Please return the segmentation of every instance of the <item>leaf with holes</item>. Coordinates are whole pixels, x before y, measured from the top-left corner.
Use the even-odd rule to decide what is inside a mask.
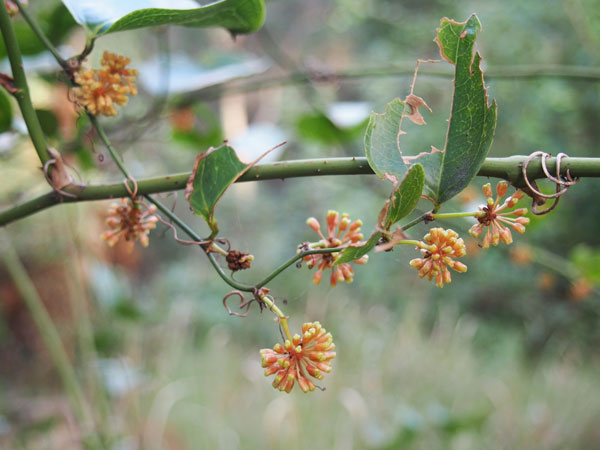
[[[481,56],[474,51],[475,40],[481,28],[478,18],[473,14],[466,22],[458,23],[446,18],[442,19],[436,39],[442,58],[455,66],[454,93],[444,150],[435,149],[412,156],[405,154],[400,149],[399,143],[401,135],[405,133],[401,128],[403,118],[408,118],[419,125],[425,123],[417,109],[421,106],[427,106],[420,98],[411,94],[403,101],[397,98],[388,104],[384,114],[372,113],[365,136],[365,150],[370,165],[380,177],[395,180],[403,178],[409,169],[418,162],[425,170],[425,193],[437,205],[447,201],[467,186],[481,167],[490,149],[497,119],[497,110],[495,101],[488,105],[488,98],[480,66]]]
[[[262,26],[265,16],[265,10],[263,0],[220,0],[201,7],[193,0],[106,0],[102,1],[92,0],[62,0],[77,22],[86,28],[91,36],[98,36],[115,32],[164,25],[174,25],[190,27],[224,27],[234,34],[252,33]]]

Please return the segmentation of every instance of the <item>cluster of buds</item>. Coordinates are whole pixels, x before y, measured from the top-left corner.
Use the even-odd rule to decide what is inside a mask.
[[[236,250],[230,250],[226,256],[226,260],[229,269],[235,272],[236,271],[248,269],[251,267],[251,263],[254,259],[253,255]]]
[[[314,391],[315,387],[314,383],[309,379],[307,375],[322,381],[324,372],[328,374],[331,370],[330,361],[336,356],[335,349],[331,333],[326,332],[319,322],[305,323],[302,327],[302,336],[295,334],[291,340],[286,340],[284,345],[276,344],[273,349],[264,349],[260,351],[262,362],[262,366],[265,370],[265,376],[276,374],[273,383],[273,387],[288,393],[292,390],[296,380],[302,392]]]
[[[327,237],[322,234],[320,225],[317,219],[312,217],[307,220],[307,224],[318,233],[321,238],[319,242],[301,244],[298,249],[298,252],[318,249],[337,248],[355,244],[363,240],[363,235],[359,232],[363,221],[357,220],[352,223],[347,213],[340,214],[336,211],[329,210],[326,220],[327,226]],[[323,271],[329,268],[332,269],[330,280],[331,286],[336,286],[338,282],[352,282],[354,273],[353,267],[348,263],[334,265],[336,261],[340,256],[340,252],[308,255],[301,259],[306,262],[309,269],[316,267],[318,268],[313,277],[313,282],[318,285],[322,278]],[[354,261],[354,263],[359,264],[365,264],[368,260],[368,256],[366,255]]]
[[[149,245],[149,234],[150,230],[155,228],[158,219],[154,214],[157,208],[153,205],[147,206],[140,201],[122,198],[120,204],[114,203],[110,206],[109,215],[106,220],[109,230],[102,234],[102,239],[106,241],[109,246],[113,246],[123,237],[131,250],[136,239],[145,247]]]
[[[418,270],[418,274],[421,278],[426,277],[430,281],[434,279],[437,286],[442,288],[444,283],[451,283],[451,275],[448,267],[458,272],[466,272],[468,267],[464,264],[453,259],[464,256],[466,253],[465,245],[463,239],[459,237],[457,233],[451,229],[445,230],[441,228],[432,228],[424,238],[424,241],[418,241],[417,247],[421,252],[424,258],[417,258],[410,261],[410,266]]]
[[[117,114],[115,105],[125,106],[128,101],[128,95],[137,96],[137,88],[135,84],[135,78],[137,70],[125,67],[131,62],[129,58],[104,51],[101,63],[101,68],[96,70],[92,69],[79,69],[74,75],[74,80],[78,86],[72,90],[79,105],[86,108],[91,115],[100,115],[113,116]]]
[[[481,244],[481,248],[488,249],[491,245],[498,246],[500,240],[506,244],[512,244],[512,235],[510,229],[503,224],[505,224],[511,227],[516,231],[524,234],[526,225],[530,222],[529,218],[523,216],[527,214],[527,208],[521,208],[510,211],[525,194],[521,191],[517,191],[500,205],[500,201],[506,193],[508,186],[507,181],[500,181],[497,185],[496,189],[497,197],[495,201],[493,198],[493,192],[490,182],[483,186],[483,192],[487,199],[486,204],[479,207],[480,212],[476,216],[478,223],[474,225],[470,228],[469,232],[473,237],[477,238],[482,234],[484,227],[488,227],[487,231]]]

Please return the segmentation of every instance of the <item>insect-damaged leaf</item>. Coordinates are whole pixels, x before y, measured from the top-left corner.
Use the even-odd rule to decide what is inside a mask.
[[[229,186],[235,182],[250,166],[240,161],[232,147],[224,146],[217,148],[212,148],[197,157],[195,165],[186,187],[186,198],[195,214],[201,216],[205,219],[212,231],[218,230],[214,216],[214,211],[218,202]]]
[[[262,26],[265,16],[265,10],[263,0],[221,0],[199,7],[198,3],[193,0],[106,0],[102,1],[92,0],[62,0],[77,22],[85,27],[91,35],[96,36],[115,32],[162,25],[176,25],[190,27],[224,27],[234,34],[254,32]]]
[[[373,170],[381,177],[401,179],[410,167],[419,162],[425,170],[425,192],[437,205],[445,202],[466,187],[478,171],[483,163],[491,145],[496,124],[497,112],[495,101],[489,105],[480,65],[480,55],[474,52],[474,42],[482,26],[474,14],[465,23],[458,23],[446,18],[442,19],[436,39],[442,57],[455,66],[454,93],[445,146],[443,150],[432,148],[431,152],[424,152],[412,157],[400,151],[399,140],[404,131],[400,129],[403,117],[414,118],[414,102],[410,103],[411,95],[404,101],[397,99],[388,104],[384,114],[372,114],[365,135],[365,143],[366,155]]]

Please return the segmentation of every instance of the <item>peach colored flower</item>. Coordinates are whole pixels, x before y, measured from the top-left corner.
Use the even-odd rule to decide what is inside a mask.
[[[593,284],[588,280],[584,278],[578,278],[573,282],[571,287],[569,291],[569,295],[572,301],[577,301],[582,300],[589,296],[593,292],[594,288]]]
[[[109,246],[114,246],[122,236],[128,243],[131,250],[136,239],[145,247],[149,245],[149,232],[156,227],[157,217],[153,215],[156,210],[154,205],[147,206],[141,202],[134,200],[122,198],[120,204],[115,203],[111,204],[109,211],[109,215],[106,220],[109,230],[103,233],[101,238],[106,241]]]
[[[74,80],[78,86],[73,89],[77,103],[86,108],[91,115],[100,115],[113,116],[117,114],[116,105],[125,106],[128,101],[128,95],[137,96],[137,88],[135,84],[135,78],[138,70],[126,68],[130,62],[129,58],[104,51],[101,68],[96,70],[92,69],[79,69],[74,75]]]
[[[492,245],[497,246],[501,240],[508,245],[512,243],[512,235],[510,229],[505,226],[505,224],[511,226],[516,232],[525,233],[525,226],[529,224],[530,219],[524,216],[528,212],[526,208],[521,208],[511,211],[506,210],[513,208],[516,204],[525,194],[521,191],[517,191],[500,205],[500,200],[506,193],[508,185],[506,181],[500,181],[497,185],[496,189],[497,197],[494,202],[492,188],[490,182],[483,186],[483,190],[484,194],[487,198],[487,204],[479,207],[480,211],[476,217],[479,222],[470,228],[469,233],[476,238],[481,235],[484,227],[488,227],[481,245],[482,248],[487,249]],[[516,217],[508,217],[512,215]]]
[[[297,334],[293,336],[292,341],[286,340],[283,346],[278,343],[271,349],[264,349],[260,350],[262,365],[265,370],[265,376],[275,375],[273,382],[273,387],[289,393],[292,389],[296,380],[302,392],[314,391],[315,386],[307,375],[322,381],[324,372],[328,374],[331,370],[330,362],[336,355],[331,333],[326,332],[319,322],[305,323],[302,327],[302,336]]]
[[[526,265],[531,263],[533,259],[533,252],[529,246],[520,245],[511,249],[510,253],[510,257],[512,261],[518,264]]]
[[[327,215],[327,237],[322,234],[319,222],[316,218],[312,217],[307,220],[307,224],[318,233],[321,238],[320,242],[300,244],[298,251],[300,252],[309,250],[342,247],[357,243],[363,239],[363,235],[359,232],[362,225],[362,221],[358,220],[351,222],[348,214],[344,213],[340,216],[338,212],[330,210]],[[330,279],[330,284],[335,287],[338,282],[344,282],[351,283],[353,280],[354,271],[352,266],[348,263],[334,265],[336,260],[340,257],[341,252],[308,255],[302,258],[303,261],[307,261],[308,268],[311,269],[316,266],[317,270],[313,277],[313,282],[319,285],[324,270],[331,268],[332,272]],[[368,254],[352,262],[359,264],[365,264],[368,260]]]
[[[451,229],[445,230],[441,228],[432,228],[424,238],[424,242],[419,240],[417,248],[423,253],[423,258],[414,259],[409,262],[410,266],[418,270],[418,274],[420,278],[427,277],[429,281],[435,278],[436,285],[442,289],[444,283],[451,283],[451,275],[448,266],[458,272],[466,272],[468,267],[464,264],[453,259],[461,257],[466,254],[465,245],[463,239],[459,237],[457,233]]]

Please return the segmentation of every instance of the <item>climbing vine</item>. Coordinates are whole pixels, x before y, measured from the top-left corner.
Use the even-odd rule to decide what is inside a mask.
[[[123,239],[130,248],[137,242],[148,247],[158,222],[172,228],[175,242],[196,247],[206,255],[217,274],[232,290],[224,295],[223,304],[228,314],[245,318],[253,304],[273,314],[283,341],[259,352],[266,377],[274,375],[273,387],[289,393],[296,383],[303,392],[313,391],[331,368],[336,354],[332,335],[318,322],[305,323],[298,334],[291,334],[286,316],[267,285],[288,267],[295,265],[312,271],[312,282],[320,284],[324,275],[332,287],[368,273],[368,266],[355,274],[357,266],[399,245],[413,246],[421,256],[405,262],[422,278],[431,281],[440,288],[469,269],[460,259],[466,255],[465,237],[460,237],[456,231],[436,226],[435,221],[470,218],[474,221],[469,233],[482,249],[513,243],[513,231],[524,234],[531,215],[550,212],[567,189],[585,176],[600,176],[600,159],[572,158],[560,153],[555,159],[543,152],[507,158],[487,158],[496,129],[497,101],[489,99],[476,43],[482,25],[475,14],[461,22],[443,18],[434,37],[441,60],[417,61],[409,94],[403,99],[391,99],[384,111],[372,113],[364,135],[365,157],[280,162],[267,164],[242,162],[227,141],[216,147],[199,149],[195,163],[186,174],[166,174],[150,179],[136,179],[125,165],[103,127],[101,116],[116,116],[137,93],[135,64],[126,56],[104,51],[99,69],[89,68],[86,58],[93,52],[95,41],[106,34],[162,25],[181,25],[191,27],[223,27],[235,35],[257,31],[265,20],[263,0],[222,0],[203,7],[181,1],[186,7],[160,8],[126,7],[117,13],[92,9],[92,13],[77,2],[62,0],[75,19],[86,31],[87,41],[80,54],[64,59],[28,12],[23,1],[0,1],[0,27],[13,75],[1,74],[2,88],[16,99],[51,191],[43,195],[0,212],[0,226],[62,203],[121,198],[109,207],[105,231],[101,237],[110,247]],[[390,196],[381,207],[374,230],[363,231],[363,222],[333,210],[324,213],[325,223],[312,216],[305,223],[318,237],[313,241],[296,240],[297,252],[256,283],[241,283],[231,274],[250,269],[252,264],[268,265],[236,246],[235,236],[221,236],[218,221],[218,203],[233,183],[301,176],[344,175],[373,173],[389,186]],[[82,184],[75,179],[60,150],[50,147],[32,103],[11,16],[21,13],[37,37],[55,57],[61,69],[60,75],[81,115],[87,116],[95,139],[103,143],[125,179],[111,184]],[[423,144],[423,148],[406,149],[403,140],[407,124],[426,125],[421,108],[429,109],[426,99],[420,97],[417,83],[420,67],[425,64],[449,64],[453,73],[453,97],[443,149]],[[183,189],[191,210],[206,221],[211,233],[202,237],[151,194]],[[491,182],[482,187],[487,202],[474,211],[442,211],[448,201],[464,190],[479,175],[501,178],[494,187]],[[556,193],[544,194],[535,183],[541,177],[556,183]],[[433,224],[425,236],[412,237],[409,230],[419,223]],[[431,206],[426,214],[414,214],[419,200],[426,199]],[[238,308],[230,306],[228,300],[239,299]],[[178,238],[178,229],[192,240]],[[67,375],[65,383],[73,385],[73,376]],[[525,206],[525,197],[531,198],[532,207]]]

